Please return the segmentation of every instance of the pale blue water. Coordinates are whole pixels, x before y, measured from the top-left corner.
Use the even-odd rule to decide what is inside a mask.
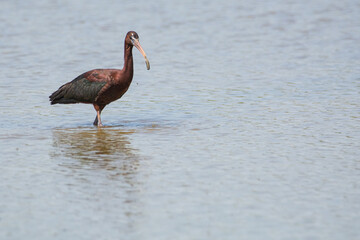
[[[356,1],[194,1],[40,1],[4,1],[0,1],[0,112],[0,239],[277,239],[360,239],[360,47],[360,3]],[[142,55],[134,48],[135,73],[132,85],[122,99],[107,106],[102,115],[104,129],[91,126],[96,114],[91,105],[50,105],[47,97],[62,84],[93,68],[121,68],[123,63],[123,40],[128,30],[136,30],[150,61],[152,70],[147,71]]]

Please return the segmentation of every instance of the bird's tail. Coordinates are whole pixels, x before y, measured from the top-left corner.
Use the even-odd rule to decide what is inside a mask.
[[[65,96],[67,92],[67,88],[68,88],[67,84],[65,84],[62,86],[56,91],[49,96],[49,99],[51,103],[51,105],[56,104],[68,104],[77,103],[79,102],[73,99],[66,98]]]

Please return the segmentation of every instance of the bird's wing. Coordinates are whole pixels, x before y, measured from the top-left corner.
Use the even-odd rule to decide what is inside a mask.
[[[101,90],[107,83],[111,81],[111,76],[108,72],[101,70],[93,70],[80,75],[74,80],[63,85],[49,97],[52,104],[61,103],[93,103]]]

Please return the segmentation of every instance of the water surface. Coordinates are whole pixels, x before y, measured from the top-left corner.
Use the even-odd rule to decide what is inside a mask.
[[[4,1],[0,2],[0,67],[2,75],[0,82],[0,147],[1,151],[0,200],[0,239],[360,239],[360,160],[360,50],[358,46],[360,38],[360,4],[356,1],[314,1],[307,3],[300,1],[183,1],[176,3],[169,1]],[[95,113],[91,105],[50,105],[47,97],[62,84],[93,68],[121,68],[123,63],[123,39],[128,30],[136,30],[151,63],[151,70],[147,72],[142,55],[134,48],[135,75],[131,87],[122,99],[107,106],[102,114],[103,128],[92,127]]]

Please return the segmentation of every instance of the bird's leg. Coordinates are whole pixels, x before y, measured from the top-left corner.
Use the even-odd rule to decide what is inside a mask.
[[[98,127],[103,126],[101,122],[101,117],[100,117],[102,109],[105,107],[94,104],[94,107],[97,113],[97,115],[94,121],[93,125],[98,126]]]
[[[98,120],[97,123],[98,128],[99,127],[103,126],[101,120],[101,116],[100,118],[101,111],[97,111],[97,115],[96,120]]]
[[[100,111],[97,111],[97,115],[94,121],[93,125],[96,126],[102,126],[100,115]]]

